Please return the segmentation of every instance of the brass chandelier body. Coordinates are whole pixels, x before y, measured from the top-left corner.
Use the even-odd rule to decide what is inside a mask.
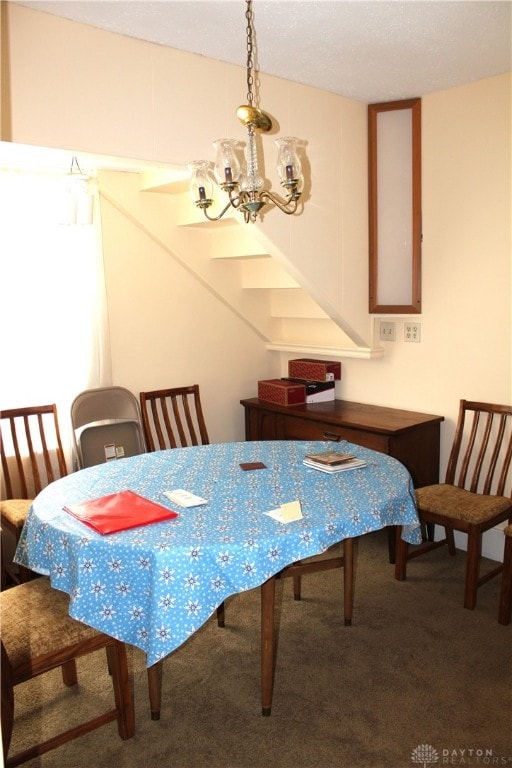
[[[217,151],[214,175],[219,186],[228,196],[228,202],[218,215],[213,216],[208,212],[213,202],[213,185],[209,172],[209,165],[207,161],[194,161],[188,165],[192,173],[191,184],[191,193],[197,207],[201,209],[208,220],[215,221],[221,219],[229,209],[233,208],[243,213],[245,222],[256,221],[259,211],[267,204],[272,203],[284,213],[291,214],[296,213],[301,193],[300,186],[302,182],[301,166],[297,151],[297,139],[293,137],[286,137],[275,140],[278,151],[277,169],[286,196],[285,200],[263,188],[264,181],[259,175],[255,132],[265,133],[272,130],[272,121],[269,115],[254,105],[254,63],[253,46],[254,28],[253,21],[252,0],[246,0],[247,70],[247,104],[239,106],[236,113],[239,120],[247,128],[248,140],[246,168],[242,169],[236,153],[241,143],[233,139],[220,139],[213,143]]]

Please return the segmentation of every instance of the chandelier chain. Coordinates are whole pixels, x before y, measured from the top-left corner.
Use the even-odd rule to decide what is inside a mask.
[[[252,0],[246,0],[247,4],[246,12],[245,14],[247,22],[246,33],[247,31],[247,89],[248,87],[247,97],[249,106],[253,106],[253,86],[254,82],[253,73],[254,64],[253,59],[253,23]]]

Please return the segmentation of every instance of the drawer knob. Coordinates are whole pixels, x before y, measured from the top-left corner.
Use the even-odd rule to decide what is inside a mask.
[[[330,441],[335,442],[339,442],[341,438],[340,436],[334,433],[324,432],[324,439]]]

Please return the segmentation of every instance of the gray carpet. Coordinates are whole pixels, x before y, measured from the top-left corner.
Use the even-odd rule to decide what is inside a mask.
[[[512,765],[512,624],[507,627],[497,624],[499,578],[481,587],[475,612],[462,608],[465,553],[451,559],[443,548],[410,563],[407,582],[395,582],[387,557],[387,537],[381,532],[361,538],[357,550],[356,589],[353,627],[344,627],[340,570],[304,576],[302,602],[293,601],[291,579],[277,584],[279,635],[272,715],[268,718],[261,717],[260,686],[259,589],[228,600],[225,629],[219,629],[214,618],[165,662],[161,721],[150,721],[143,653],[136,650],[131,653],[135,678],[136,737],[123,743],[112,723],[25,765],[49,768],[110,768],[162,766],[170,768],[400,768],[437,765]],[[11,752],[69,721],[110,702],[110,684],[101,652],[79,662],[79,689],[65,689],[58,671],[16,688],[16,717]]]

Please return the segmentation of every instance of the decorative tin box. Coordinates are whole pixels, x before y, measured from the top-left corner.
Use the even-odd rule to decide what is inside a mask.
[[[304,384],[280,379],[273,379],[271,380],[262,380],[258,382],[258,398],[265,401],[287,406],[306,403],[306,388]]]
[[[305,358],[288,361],[288,376],[294,378],[303,379],[311,381],[332,381],[341,379],[341,362],[337,361],[325,361]]]

